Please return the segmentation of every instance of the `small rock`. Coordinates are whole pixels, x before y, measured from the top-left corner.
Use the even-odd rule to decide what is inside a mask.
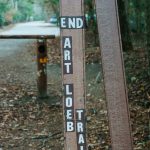
[[[63,141],[64,139],[64,137],[62,137],[61,136],[60,141]]]
[[[33,95],[32,99],[35,100],[38,98],[34,96]]]
[[[91,85],[89,82],[88,86],[90,87]]]
[[[56,105],[57,106],[61,106],[61,102],[57,102]]]
[[[87,118],[87,122],[89,122],[91,120],[91,116],[88,116]]]
[[[88,92],[87,97],[90,97],[92,95],[89,93]]]

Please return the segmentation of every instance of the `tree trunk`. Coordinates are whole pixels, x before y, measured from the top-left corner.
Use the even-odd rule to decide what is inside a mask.
[[[119,14],[120,24],[121,34],[122,42],[122,46],[124,51],[131,50],[133,49],[131,38],[129,30],[129,26],[127,18],[127,14],[124,0],[118,0]]]
[[[141,33],[141,28],[142,30],[141,25],[141,11],[142,13],[141,6],[141,2],[137,1],[135,1],[136,17],[136,21],[137,29],[137,34],[140,35]]]
[[[147,36],[147,46],[148,60],[149,67],[148,70],[148,74],[150,77],[150,0],[146,0],[146,5],[147,3],[146,10],[146,22]]]

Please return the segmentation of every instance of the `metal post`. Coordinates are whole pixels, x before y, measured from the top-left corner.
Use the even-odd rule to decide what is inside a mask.
[[[47,96],[47,63],[48,59],[47,56],[47,52],[46,39],[39,39],[41,40],[37,40],[37,47],[38,45],[37,52],[37,58],[38,74],[37,84],[38,90],[38,97],[41,98],[46,98]]]
[[[124,71],[124,67],[122,53],[122,49],[120,33],[118,14],[117,0],[96,0],[96,4],[97,14],[98,24],[100,43],[103,66],[104,78],[106,97],[108,109],[108,114],[109,118],[110,128],[112,147],[113,150],[133,150],[132,143],[130,124],[130,120],[128,106],[128,101],[126,87]]]

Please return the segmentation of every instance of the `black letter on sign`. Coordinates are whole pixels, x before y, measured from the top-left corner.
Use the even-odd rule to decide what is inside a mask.
[[[76,121],[77,119],[76,125],[77,139],[77,144],[78,150],[85,150],[86,148],[86,138],[85,131],[86,133],[85,122],[85,110],[83,109],[76,109]]]
[[[65,84],[64,87],[64,108],[65,118],[66,132],[74,132],[75,130],[74,115],[74,93],[73,84]]]
[[[81,29],[85,28],[85,17],[81,16],[62,16],[60,19],[60,25],[61,29]]]
[[[66,74],[72,74],[73,73],[73,69],[72,56],[72,37],[63,37],[62,41],[63,43],[62,42],[63,46],[62,44],[63,50],[63,73]]]

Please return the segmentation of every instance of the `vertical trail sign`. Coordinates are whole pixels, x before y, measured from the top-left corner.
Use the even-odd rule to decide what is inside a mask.
[[[61,15],[60,19],[61,35],[61,40],[62,62],[62,73],[64,92],[64,106],[63,104],[64,112],[64,125],[65,129],[64,133],[65,137],[65,150],[86,150],[86,142],[85,119],[85,101],[84,78],[84,51],[85,47],[84,42],[84,28],[85,24],[83,14],[84,14],[84,10],[83,8],[84,4],[83,0],[62,0],[60,1]]]
[[[128,100],[126,90],[125,78],[124,73],[124,68],[122,56],[122,48],[120,34],[119,24],[118,13],[117,0],[96,0],[96,6],[98,23],[101,51],[103,66],[104,78],[106,97],[108,109],[109,120],[111,137],[112,145],[112,149],[115,150],[133,150],[132,143],[129,115],[128,106]]]

